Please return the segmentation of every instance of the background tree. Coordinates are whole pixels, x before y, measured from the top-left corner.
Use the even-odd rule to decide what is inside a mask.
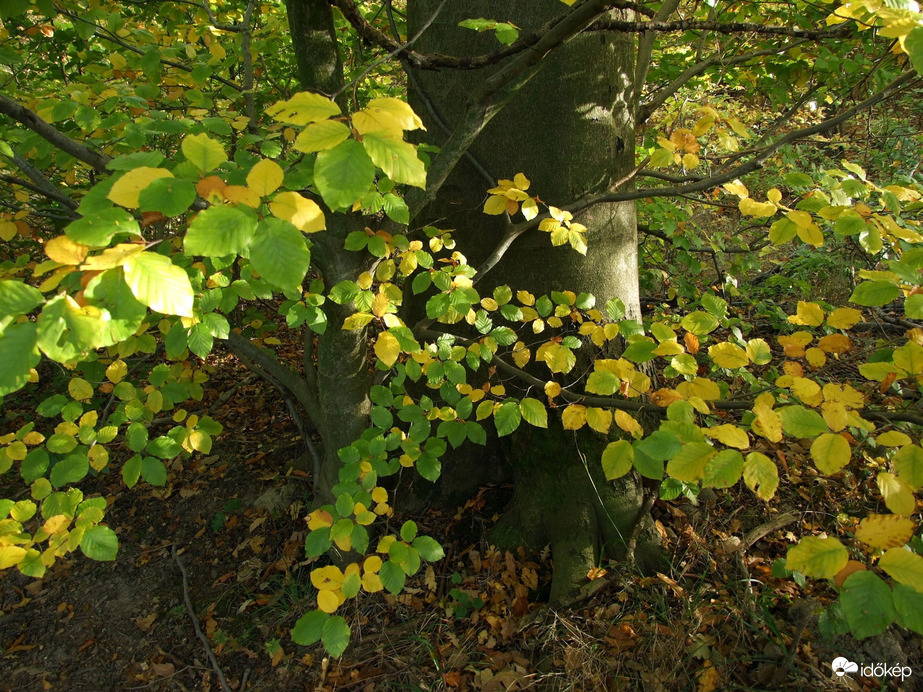
[[[164,459],[210,449],[215,422],[191,417],[160,436],[149,436],[159,414],[200,393],[204,371],[187,354],[205,358],[218,338],[277,387],[304,429],[313,456],[317,508],[309,518],[308,554],[369,549],[369,524],[392,511],[379,480],[409,466],[435,481],[447,444],[484,443],[487,417],[503,438],[525,423],[545,429],[561,407],[564,430],[624,431],[636,441],[600,439],[601,455],[568,468],[569,522],[540,521],[555,485],[544,479],[530,492],[521,483],[505,533],[556,547],[556,599],[578,588],[617,512],[620,539],[631,551],[641,498],[605,486],[633,469],[656,485],[667,472],[675,492],[745,482],[764,500],[778,484],[777,466],[761,451],[738,451],[806,437],[820,472],[835,473],[850,461],[854,443],[876,434],[875,422],[920,421],[893,399],[873,403],[891,387],[915,386],[918,341],[878,354],[861,374],[882,384],[863,393],[810,373],[852,344],[838,331],[859,321],[858,315],[801,302],[789,323],[829,331],[810,352],[811,334],[803,330],[779,338],[790,364],[773,365],[769,345],[730,318],[726,299],[672,285],[668,298],[695,299],[688,315],[641,324],[633,202],[642,199],[656,253],[710,254],[726,298],[735,292],[718,258],[742,236],[690,231],[690,211],[655,200],[709,193],[703,201],[774,222],[745,241],[823,245],[822,225],[890,265],[871,268],[850,299],[876,307],[907,294],[907,318],[918,318],[915,214],[920,197],[911,180],[880,188],[853,162],[838,171],[795,170],[785,194],[773,187],[756,197],[738,178],[758,170],[787,146],[828,131],[917,86],[922,28],[915,8],[849,3],[829,16],[812,7],[737,5],[727,11],[706,5],[544,2],[526,19],[505,8],[411,2],[407,27],[396,8],[290,1],[286,21],[275,6],[166,3],[71,7],[21,1],[5,8],[8,79],[0,110],[13,121],[6,129],[10,213],[1,236],[11,244],[2,287],[1,392],[8,395],[39,379],[40,353],[73,369],[67,392],[43,400],[37,411],[63,420],[48,437],[25,424],[6,438],[6,460],[31,487],[32,500],[3,501],[10,529],[0,565],[39,576],[54,558],[79,547],[90,557],[112,559],[118,542],[102,521],[104,504],[66,488],[111,464],[105,444],[121,438],[132,453],[120,467],[126,484],[165,482]],[[373,546],[383,557],[315,570],[319,610],[300,620],[294,638],[342,651],[349,633],[336,608],[361,590],[398,592],[423,559],[440,558],[440,547],[409,522]],[[899,584],[893,589],[869,570],[846,581],[844,611],[860,637],[907,615],[919,600],[919,564],[891,551],[882,568]],[[923,453],[903,431],[874,438],[896,467],[877,480],[891,517],[865,532],[866,545],[893,550],[909,541]],[[276,358],[247,303],[276,295],[288,326],[303,330],[304,356],[298,367]],[[735,67],[764,104],[765,119],[740,120],[739,103],[714,97],[689,120],[676,95],[714,87]],[[818,578],[842,573],[850,553],[836,538],[809,538],[790,553],[788,568]],[[353,64],[341,77],[340,45],[359,55],[355,36],[405,61],[418,113],[399,101],[404,77],[383,62]],[[555,478],[560,436],[553,435],[555,454],[537,464],[525,437],[514,444],[519,479]],[[168,360],[137,376],[128,366],[137,353],[156,353],[161,340]],[[55,71],[70,99],[53,99],[35,77],[39,69]],[[403,136],[428,122],[427,167]],[[276,44],[287,33],[292,41],[300,86]],[[425,319],[403,322],[415,294],[425,299]],[[477,207],[504,220],[491,242]],[[896,43],[887,52],[862,29],[871,23]],[[656,390],[646,372],[659,357],[665,386]],[[492,32],[505,47],[471,40],[470,30]],[[424,377],[432,397],[404,386]],[[871,598],[878,618],[853,614]],[[39,500],[45,525],[25,531],[37,513]],[[638,176],[666,184],[635,189]]]

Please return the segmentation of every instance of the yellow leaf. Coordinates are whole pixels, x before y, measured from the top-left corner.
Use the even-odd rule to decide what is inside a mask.
[[[246,178],[247,186],[261,197],[268,196],[277,190],[283,182],[284,178],[284,172],[280,166],[272,160],[264,159],[255,164],[251,169]]]
[[[226,200],[236,205],[242,204],[254,209],[260,206],[260,195],[248,186],[228,185],[221,191]]]
[[[90,465],[95,471],[100,471],[107,466],[109,459],[108,449],[100,445],[94,445],[87,453]]]
[[[682,163],[685,169],[690,170],[695,168],[699,165],[700,161],[699,157],[696,155],[691,153],[687,153],[682,156]]]
[[[745,198],[749,197],[749,193],[747,189],[738,179],[734,181],[723,185],[723,188],[728,192],[741,198]]]
[[[821,406],[821,412],[824,419],[832,431],[837,432],[841,431],[846,427],[849,422],[849,414],[845,407],[841,402],[831,401],[825,401]]]
[[[334,120],[325,120],[310,124],[298,135],[293,144],[293,148],[306,153],[310,153],[332,149],[351,136],[351,130],[344,123]]]
[[[278,121],[292,125],[301,126],[307,125],[308,123],[326,119],[340,114],[340,109],[335,103],[325,96],[308,92],[299,92],[286,101],[280,101],[267,108],[265,112]]]
[[[796,314],[788,317],[788,321],[793,324],[807,326],[819,326],[823,323],[824,317],[824,313],[821,307],[816,303],[811,302],[799,301]]]
[[[911,539],[915,530],[915,523],[907,518],[894,515],[871,514],[861,521],[856,533],[856,538],[873,547],[883,550],[903,546]]]
[[[514,362],[518,367],[523,368],[529,361],[531,357],[531,352],[522,341],[517,341],[513,348],[512,353]]]
[[[544,386],[544,391],[547,397],[551,399],[557,396],[561,393],[562,389],[560,385],[556,382],[552,381],[548,381]]]
[[[909,516],[915,511],[915,499],[912,490],[903,480],[888,472],[880,472],[876,479],[877,484],[888,509],[895,514],[903,516]]]
[[[528,189],[531,183],[529,179],[522,173],[517,173],[514,177],[513,182],[516,188],[524,191]]]
[[[174,177],[170,171],[162,168],[140,167],[128,171],[117,180],[106,197],[115,203],[127,208],[135,208],[139,206],[139,194],[153,181],[161,178]]]
[[[815,247],[819,247],[823,245],[824,241],[822,232],[817,225],[812,223],[807,228],[798,227],[796,232],[799,238],[805,243]]]
[[[562,415],[562,422],[565,430],[578,430],[587,422],[587,407],[576,404],[570,404],[564,411]]]
[[[760,338],[749,339],[746,349],[747,354],[752,362],[757,365],[764,365],[771,362],[772,357],[770,348],[764,339]]]
[[[755,433],[763,437],[771,442],[780,442],[783,438],[781,421],[777,413],[764,403],[758,403],[752,408],[756,418],[753,423],[752,428]]]
[[[586,411],[586,422],[589,427],[596,431],[604,434],[608,432],[612,422],[612,415],[611,411],[605,409],[594,407],[589,407]]]
[[[912,441],[910,437],[904,433],[899,431],[888,431],[878,436],[875,440],[877,444],[889,447],[896,447],[911,444]]]
[[[369,593],[376,593],[383,590],[383,585],[379,575],[374,572],[365,572],[362,577],[361,582],[364,590]]]
[[[395,363],[401,351],[400,345],[396,337],[389,332],[383,332],[378,335],[374,348],[377,357],[389,367]]]
[[[426,129],[422,121],[407,103],[395,98],[385,97],[372,99],[364,110],[353,113],[351,117],[353,126],[360,134],[375,131],[391,132],[401,139],[405,130]]]
[[[124,264],[134,257],[142,253],[146,247],[142,244],[133,244],[123,243],[106,249],[98,255],[91,256],[87,257],[81,269],[92,271],[100,271],[117,267]]]
[[[826,353],[840,354],[848,352],[852,347],[852,342],[850,338],[843,334],[831,334],[821,338],[818,342],[817,347]]]
[[[64,265],[79,265],[86,257],[89,251],[87,246],[77,243],[64,235],[50,239],[44,246],[45,254],[54,261]]]
[[[697,397],[705,401],[711,401],[721,399],[721,391],[716,382],[700,377],[697,377],[690,382],[682,382],[676,388],[681,395],[688,399],[693,397]]]
[[[325,590],[318,592],[317,597],[318,608],[325,613],[334,613],[340,605],[340,600],[334,591]]]
[[[17,227],[12,221],[4,220],[0,222],[0,240],[7,241],[11,240],[17,234]]]
[[[82,401],[88,401],[93,395],[94,390],[91,384],[84,379],[80,378],[72,378],[68,384],[68,391],[75,400]]]
[[[24,559],[27,553],[26,549],[16,546],[8,545],[0,546],[0,570],[8,568],[18,564]]]
[[[832,327],[838,329],[849,329],[862,320],[862,315],[859,310],[851,308],[839,308],[831,312],[827,319],[827,324]]]
[[[743,472],[743,479],[746,484],[760,499],[768,501],[773,497],[779,484],[777,466],[765,455],[758,452],[752,452],[746,456]]]
[[[106,369],[106,377],[114,384],[118,384],[127,374],[128,369],[126,364],[123,360],[119,359],[109,365]]]
[[[749,439],[745,431],[732,424],[724,424],[703,430],[703,433],[707,436],[717,440],[727,446],[739,449],[747,449],[749,446]]]
[[[490,215],[500,215],[506,212],[507,204],[508,201],[506,197],[498,195],[490,195],[486,201],[483,208],[483,213]]]
[[[775,205],[768,202],[764,203],[758,202],[749,198],[740,199],[738,206],[741,213],[747,216],[751,216],[760,218],[773,216],[778,209]]]
[[[805,358],[813,368],[820,368],[826,363],[827,359],[826,354],[820,348],[812,347],[805,352]]]
[[[812,223],[812,218],[810,214],[806,212],[798,210],[794,210],[787,212],[786,216],[797,226],[801,228],[808,228]]]
[[[820,385],[809,379],[801,377],[793,377],[792,382],[790,387],[792,392],[804,403],[815,408],[823,403],[823,397]]]
[[[723,342],[709,347],[709,355],[716,364],[720,367],[731,369],[736,369],[746,366],[750,360],[746,351],[738,346],[729,342]]]
[[[849,463],[851,456],[851,449],[847,440],[839,434],[823,433],[812,444],[810,451],[811,456],[819,470],[826,475],[831,475],[836,473]]]
[[[276,195],[270,205],[270,209],[273,215],[280,219],[288,221],[304,233],[313,233],[326,229],[326,224],[323,212],[315,202],[304,197],[297,192],[287,191]]]
[[[636,439],[640,439],[643,434],[643,428],[628,412],[621,410],[615,410],[614,417],[615,422],[619,428],[635,437]]]

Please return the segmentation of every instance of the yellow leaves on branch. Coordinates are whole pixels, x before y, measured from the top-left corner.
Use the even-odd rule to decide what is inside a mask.
[[[291,223],[304,233],[314,233],[326,229],[326,222],[323,212],[317,203],[304,197],[297,192],[286,191],[277,194],[270,204],[270,210],[275,217]]]
[[[260,161],[253,166],[248,174],[246,179],[248,187],[261,197],[265,197],[273,193],[282,185],[284,178],[284,172],[280,166],[272,160],[265,159]]]
[[[912,537],[916,527],[915,523],[909,519],[894,515],[888,515],[872,514],[861,521],[855,535],[857,539],[875,548],[884,550],[905,545]]]

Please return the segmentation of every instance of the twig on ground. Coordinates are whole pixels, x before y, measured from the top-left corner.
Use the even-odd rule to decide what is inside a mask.
[[[224,674],[218,663],[207,638],[200,628],[191,599],[188,584],[188,577],[187,572],[178,554],[176,546],[174,545],[171,552],[174,560],[177,564],[182,576],[182,583],[185,605],[190,618],[192,621],[195,633],[203,644],[210,662],[217,675],[223,692],[231,692]]]

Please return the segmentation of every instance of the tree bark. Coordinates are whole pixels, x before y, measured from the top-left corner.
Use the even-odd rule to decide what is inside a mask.
[[[492,251],[503,233],[504,219],[484,215],[481,210],[492,179],[509,178],[522,171],[533,183],[527,192],[561,208],[581,196],[608,189],[634,167],[634,40],[628,35],[580,34],[550,55],[541,69],[488,124],[470,150],[478,165],[463,160],[452,173],[434,203],[422,213],[426,220],[441,228],[456,228],[457,247],[475,267]],[[492,534],[491,541],[501,546],[524,545],[535,549],[551,543],[555,564],[551,600],[560,601],[580,586],[603,553],[623,558],[633,526],[639,519],[643,497],[641,486],[632,476],[615,485],[606,482],[600,470],[600,455],[606,441],[590,434],[574,436],[554,421],[548,431],[522,430],[515,434],[507,454],[516,482],[514,498]],[[553,248],[546,233],[535,231],[520,236],[484,281],[476,285],[482,296],[501,283],[538,294],[562,289],[592,292],[600,302],[616,296],[625,303],[629,316],[639,320],[636,216],[633,202],[594,206],[576,219],[588,227],[588,254],[586,259],[568,247]],[[535,0],[525,12],[521,3],[510,0],[457,0],[447,5],[414,47],[420,52],[464,56],[482,54],[497,46],[495,36],[458,28],[460,20],[481,17],[512,22],[526,32],[569,10],[559,0]],[[482,71],[416,71],[411,82],[411,101],[437,143],[465,108],[467,96],[500,64]],[[436,0],[411,0],[409,33],[413,35],[440,3]],[[644,566],[656,561],[649,532],[639,540],[639,563]]]

